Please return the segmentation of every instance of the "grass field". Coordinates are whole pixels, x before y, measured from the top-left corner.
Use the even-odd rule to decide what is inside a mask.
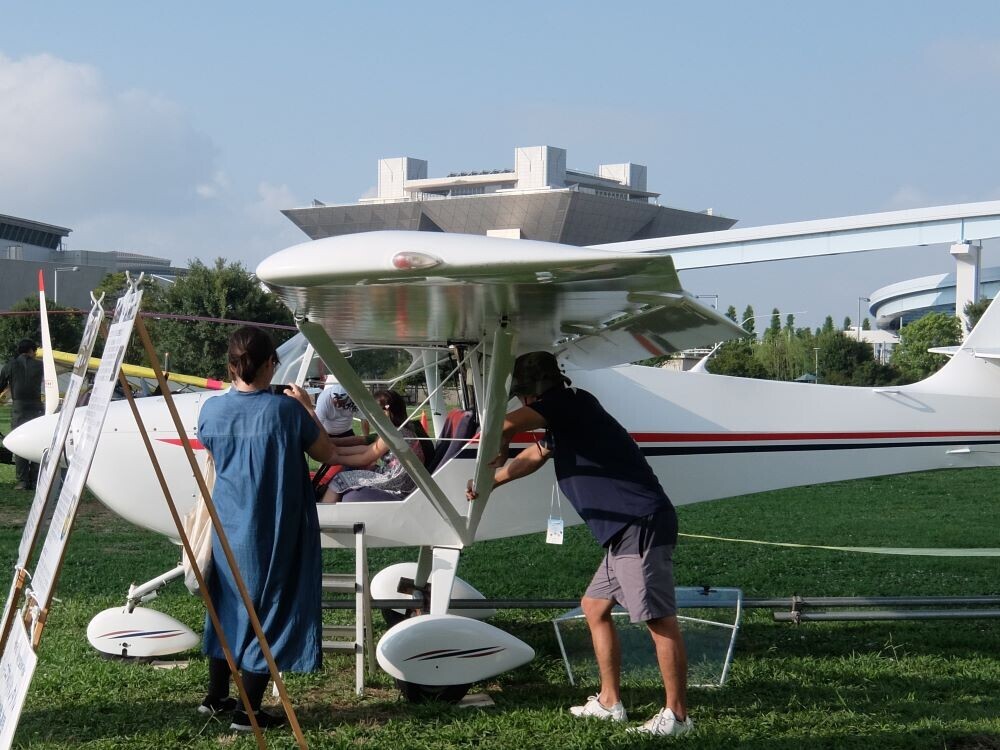
[[[1000,625],[994,620],[779,624],[760,610],[746,613],[728,685],[720,689],[695,689],[689,697],[697,733],[681,742],[692,748],[1000,748]],[[187,668],[167,670],[103,659],[85,642],[86,623],[97,611],[122,603],[129,582],[146,580],[176,564],[177,552],[165,539],[134,529],[91,500],[85,502],[70,545],[54,607],[39,650],[39,663],[14,746],[28,748],[252,748],[253,738],[233,735],[221,721],[201,717],[193,710],[205,694],[206,663],[194,652]],[[550,621],[553,612],[505,611],[493,621],[535,647],[535,661],[474,689],[489,691],[497,706],[483,710],[402,704],[388,678],[381,674],[363,700],[353,696],[353,660],[330,656],[320,674],[289,676],[288,686],[311,748],[602,748],[655,747],[664,740],[637,740],[618,727],[571,718],[566,708],[586,697],[589,687],[571,688],[567,683]],[[995,470],[966,470],[874,479],[763,494],[680,508],[682,532],[846,546],[900,546],[997,547],[1000,511]],[[740,586],[748,597],[806,595],[1000,594],[1000,561],[993,558],[892,557],[758,546],[683,539],[675,558],[679,585]],[[573,598],[580,594],[602,553],[583,528],[572,528],[562,548],[544,544],[542,535],[477,544],[464,553],[460,574],[491,597]],[[15,556],[31,493],[12,491],[13,467],[0,466],[0,562],[7,571]],[[201,632],[202,602],[175,583],[152,606],[172,614]],[[624,701],[633,719],[646,719],[662,702],[657,681],[626,684]],[[374,550],[371,568],[412,557],[412,550]],[[270,747],[294,747],[291,732],[278,730],[267,733]]]

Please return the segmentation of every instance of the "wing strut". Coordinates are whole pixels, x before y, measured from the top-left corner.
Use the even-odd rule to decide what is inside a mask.
[[[504,322],[495,330],[489,366],[485,379],[485,387],[477,399],[482,405],[481,434],[477,453],[474,484],[479,497],[470,504],[467,520],[467,543],[473,541],[493,486],[494,467],[489,464],[498,455],[509,396],[509,379],[512,371],[517,337],[515,331]],[[477,378],[477,385],[484,382]]]
[[[359,407],[368,414],[379,435],[384,439],[416,484],[424,493],[432,505],[460,539],[464,541],[465,521],[448,500],[441,489],[375,400],[372,394],[322,326],[303,319],[298,324],[299,329],[314,347],[316,352]]]

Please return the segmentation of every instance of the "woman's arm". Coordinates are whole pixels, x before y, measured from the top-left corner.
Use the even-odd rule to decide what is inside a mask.
[[[336,464],[341,463],[339,452],[316,415],[312,402],[308,394],[297,385],[291,384],[285,388],[286,393],[294,398],[305,408],[319,428],[319,433],[315,441],[309,447],[306,452],[311,458],[324,464]]]
[[[341,447],[339,450],[339,461],[342,465],[354,468],[361,468],[366,467],[374,463],[388,452],[388,445],[379,437],[373,444],[366,446],[357,446]]]

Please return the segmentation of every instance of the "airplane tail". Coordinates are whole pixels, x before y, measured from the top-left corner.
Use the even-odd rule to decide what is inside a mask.
[[[40,311],[40,326],[43,355],[42,359],[43,369],[43,378],[45,401],[45,414],[51,414],[57,410],[59,403],[59,391],[50,333],[48,322],[43,271],[39,269],[38,276]]]
[[[914,386],[925,386],[936,391],[947,391],[966,396],[984,396],[992,398],[1000,397],[1000,303],[994,299],[971,332],[957,348],[950,360],[937,372]]]

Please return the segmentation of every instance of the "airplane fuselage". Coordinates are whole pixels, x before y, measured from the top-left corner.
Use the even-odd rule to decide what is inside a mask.
[[[986,385],[998,377],[996,364],[970,357],[961,365],[961,382],[951,367],[925,382],[897,388],[856,388],[754,380],[633,366],[570,372],[575,386],[591,391],[633,436],[652,465],[671,500],[678,505],[786,487],[929,469],[998,465],[1000,455],[1000,387],[994,397],[973,386],[977,370]],[[127,403],[112,403],[88,481],[89,488],[109,508],[135,524],[174,538],[178,537]],[[319,506],[321,524],[335,526],[364,522],[371,546],[436,545],[462,547],[458,536],[418,490],[400,502],[346,503]],[[494,492],[475,538],[488,539],[542,531],[546,528],[553,477],[549,464],[535,474]],[[178,436],[161,396],[136,401],[174,500],[183,515],[192,505],[198,492]],[[461,517],[469,512],[464,490],[475,469],[474,443],[433,475]],[[201,393],[173,397],[198,454],[202,454],[195,427],[202,404],[217,394]],[[11,436],[17,445],[47,445],[50,417],[30,423],[36,441],[23,434]],[[563,508],[567,525],[580,522],[567,503]],[[946,387],[952,383],[965,382],[966,388]]]

